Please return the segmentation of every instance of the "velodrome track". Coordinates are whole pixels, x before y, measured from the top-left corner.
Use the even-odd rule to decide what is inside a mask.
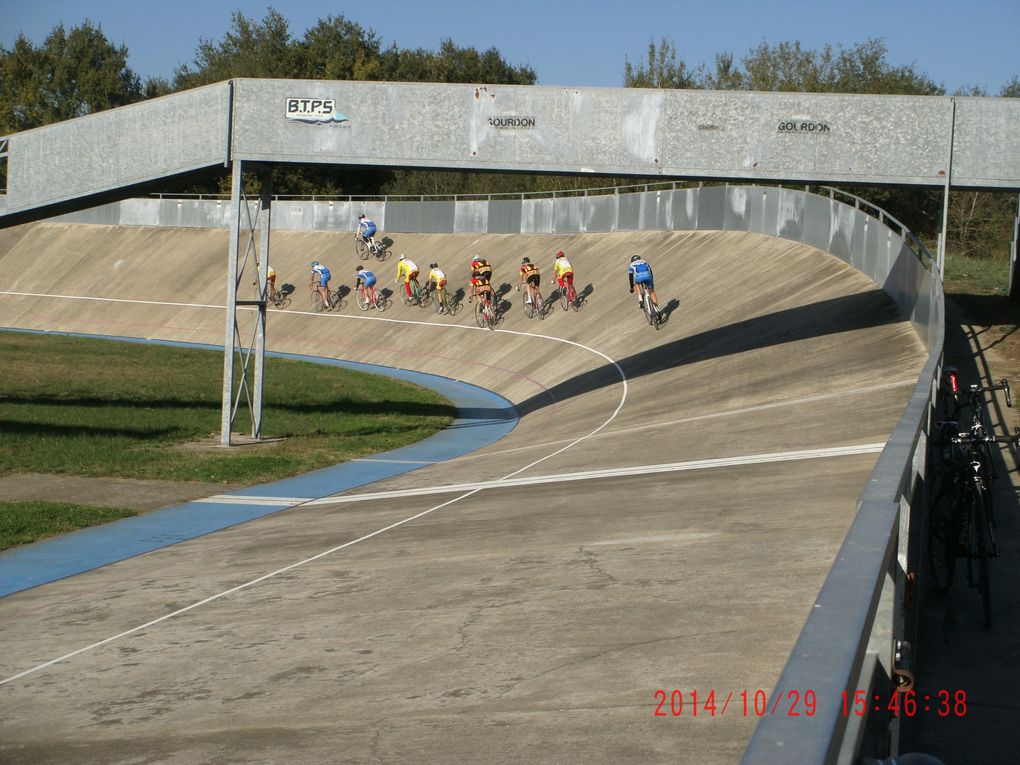
[[[737,762],[754,728],[754,691],[771,692],[855,511],[855,502],[914,385],[927,354],[911,328],[877,286],[845,264],[808,246],[754,234],[702,231],[580,235],[393,235],[393,249],[461,276],[473,251],[496,264],[495,284],[514,283],[520,257],[527,254],[547,271],[556,248],[567,250],[589,301],[580,312],[527,321],[515,293],[499,331],[478,330],[467,308],[453,320],[396,304],[384,314],[304,312],[307,263],[320,259],[347,285],[356,264],[348,234],[273,233],[271,258],[281,280],[299,287],[293,307],[269,315],[268,348],[421,370],[480,384],[513,402],[522,418],[510,435],[480,451],[347,493],[334,503],[308,504],[0,600],[0,760],[7,762],[484,762]],[[0,231],[0,326],[223,344],[227,231],[43,224]],[[661,304],[679,301],[661,332],[646,326],[626,288],[625,266],[632,252],[652,261]],[[684,692],[681,716],[656,717],[657,690]],[[717,713],[692,716],[690,692],[716,693]],[[450,490],[441,486],[508,479],[507,486]],[[387,284],[396,268],[392,260],[379,269]]]

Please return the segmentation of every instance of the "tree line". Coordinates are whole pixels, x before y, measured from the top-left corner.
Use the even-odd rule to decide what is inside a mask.
[[[171,78],[142,79],[128,67],[128,48],[110,43],[100,28],[89,21],[68,30],[58,24],[38,47],[21,35],[9,50],[0,45],[0,136],[236,77],[533,85],[539,77],[530,66],[511,64],[495,47],[482,51],[443,39],[437,50],[400,48],[395,42],[386,45],[378,33],[340,15],[324,17],[298,37],[284,16],[272,8],[259,21],[234,12],[230,28],[219,40],[200,39],[192,62],[176,69]],[[732,53],[719,53],[712,64],[687,65],[673,42],[663,37],[658,43],[651,41],[641,61],[624,61],[623,82],[625,87],[924,95],[945,95],[945,89],[912,65],[892,65],[883,39],[871,39],[850,47],[827,45],[818,50],[803,48],[799,42],[763,43],[737,61]],[[350,170],[325,166],[279,167],[273,169],[276,193],[376,195],[523,193],[662,181],[658,175],[647,179],[396,170]],[[955,191],[951,196],[951,223],[947,240],[952,251],[973,256],[1006,257],[1010,224],[1017,205],[1014,195]],[[941,191],[878,188],[853,191],[894,215],[929,242],[933,239],[941,220]],[[229,179],[222,176],[166,191],[214,191],[228,189]],[[1020,82],[1015,74],[998,96],[1020,98]],[[988,95],[980,86],[969,87],[960,95]]]

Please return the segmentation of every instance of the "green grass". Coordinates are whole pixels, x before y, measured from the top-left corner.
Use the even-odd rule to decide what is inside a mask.
[[[990,295],[1006,295],[1008,288],[1009,264],[1006,260],[969,258],[965,256],[948,253],[946,259],[944,281],[947,293],[952,292],[967,294]]]
[[[137,515],[136,511],[122,508],[101,508],[62,503],[22,501],[16,502],[0,503],[0,551],[39,539],[122,518]]]
[[[399,381],[310,363],[266,359],[263,436],[286,438],[278,443],[230,449],[188,447],[219,433],[222,386],[222,352],[151,346],[81,338],[0,332],[3,373],[0,377],[0,475],[21,472],[247,484],[269,481],[406,445],[431,435],[451,422],[456,410],[444,399],[431,391]],[[243,430],[250,420],[243,410],[235,420],[235,430]]]

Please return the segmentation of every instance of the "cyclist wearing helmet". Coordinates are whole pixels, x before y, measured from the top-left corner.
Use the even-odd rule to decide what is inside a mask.
[[[311,273],[308,287],[311,291],[317,285],[318,290],[325,306],[330,306],[328,287],[329,282],[331,278],[331,274],[328,268],[317,261],[311,262]]]
[[[469,285],[471,289],[468,300],[470,303],[474,295],[478,294],[478,288],[481,283],[490,284],[492,276],[492,267],[481,255],[476,254],[471,261],[470,268],[471,277],[469,281]]]
[[[447,278],[444,272],[439,268],[437,263],[434,262],[429,265],[430,270],[428,274],[428,279],[426,289],[434,291],[436,300],[439,301],[439,305],[442,306],[442,301],[447,282]],[[441,307],[440,312],[443,312]]]
[[[363,301],[369,305],[376,303],[376,294],[375,285],[377,280],[374,274],[359,264],[355,270],[356,280],[353,288],[356,290],[361,290]]]
[[[635,285],[637,285],[639,292],[638,305],[643,306],[642,298],[645,291],[649,293],[651,297],[653,306],[658,309],[657,297],[655,293],[652,270],[649,264],[638,255],[633,255],[628,270],[628,276],[630,284],[630,293],[634,292]]]
[[[377,225],[362,212],[358,217],[358,233],[366,243],[370,243],[370,241],[377,231]]]
[[[522,257],[519,272],[519,283],[516,290],[520,291],[523,282],[527,281],[527,297],[526,301],[528,304],[537,305],[538,299],[538,289],[540,285],[540,272],[537,266],[531,262],[529,257]]]
[[[561,250],[556,253],[554,265],[555,276],[559,289],[563,290],[568,289],[568,285],[572,285],[574,275],[571,263],[566,257],[564,252]]]
[[[399,282],[403,277],[405,293],[409,300],[412,296],[411,283],[412,279],[420,289],[417,278],[419,274],[419,269],[417,265],[403,254],[401,254],[398,264],[395,283]]]

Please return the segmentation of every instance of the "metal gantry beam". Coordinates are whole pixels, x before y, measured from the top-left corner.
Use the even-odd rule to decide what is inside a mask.
[[[253,209],[243,187],[244,162],[234,161],[232,165],[231,224],[229,244],[224,353],[224,366],[220,442],[222,446],[231,446],[234,423],[242,403],[247,404],[251,425],[251,438],[262,438],[262,419],[266,318],[266,297],[271,217],[272,176],[266,168],[261,170],[262,185],[260,196]],[[254,295],[252,299],[238,299],[242,290]],[[238,311],[239,307],[256,309],[252,311]],[[242,342],[242,332],[248,337],[247,343]],[[251,287],[247,282],[252,274]]]

